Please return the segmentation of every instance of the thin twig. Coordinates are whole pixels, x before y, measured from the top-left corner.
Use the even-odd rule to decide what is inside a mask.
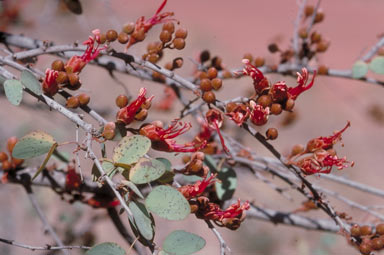
[[[84,246],[52,246],[48,245],[44,246],[33,246],[21,243],[11,240],[0,238],[0,242],[4,243],[18,247],[31,250],[33,251],[38,250],[63,250],[82,249],[87,250],[91,248],[92,247]]]

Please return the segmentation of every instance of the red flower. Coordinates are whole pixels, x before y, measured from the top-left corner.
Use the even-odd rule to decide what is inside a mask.
[[[65,189],[68,190],[78,190],[81,184],[81,178],[79,174],[78,174],[73,166],[68,166],[67,172],[65,180]]]
[[[269,111],[269,107],[264,108],[263,106],[258,104],[254,101],[253,100],[249,102],[251,109],[250,118],[253,124],[260,126],[266,124],[268,120],[270,109]]]
[[[243,74],[246,75],[250,76],[253,79],[254,83],[254,87],[257,93],[259,94],[266,89],[267,89],[270,87],[269,82],[267,79],[259,69],[252,65],[248,59],[243,59],[242,61],[245,65],[245,67],[243,69]]]
[[[276,83],[271,87],[270,93],[274,102],[281,102],[285,101],[288,97],[288,90],[289,90],[285,82],[284,81],[280,81]]]
[[[240,126],[249,118],[250,112],[248,107],[243,104],[238,104],[232,111],[226,114],[226,115],[231,117],[229,118],[234,121],[238,126]]]
[[[314,82],[314,79],[316,75],[316,71],[315,70],[312,79],[312,80],[307,86],[306,84],[308,80],[308,71],[306,68],[302,68],[302,73],[301,75],[298,71],[297,74],[298,75],[297,80],[298,86],[297,86],[293,88],[288,88],[289,99],[290,98],[296,100],[299,95],[303,92],[309,89],[313,86]]]
[[[205,147],[206,143],[207,142],[203,142],[199,147],[196,142],[192,142],[184,144],[176,144],[176,141],[172,139],[187,132],[191,127],[191,123],[185,123],[179,122],[178,123],[176,119],[167,129],[163,129],[161,124],[155,123],[146,125],[140,128],[140,134],[145,136],[149,138],[152,142],[152,148],[156,150],[168,152],[195,152]]]
[[[43,82],[42,88],[45,94],[51,96],[55,95],[58,91],[59,89],[56,79],[58,76],[59,72],[48,68],[45,73],[45,78]]]
[[[345,127],[341,130],[334,133],[334,135],[326,137],[319,137],[311,140],[307,143],[306,152],[313,152],[319,149],[323,149],[326,150],[332,148],[334,144],[336,144],[339,140],[340,142],[342,137],[341,137],[343,132],[351,125],[349,121],[348,121]]]
[[[146,90],[145,88],[141,88],[138,95],[137,99],[127,106],[123,108],[121,108],[117,114],[117,121],[124,122],[126,126],[127,125],[133,122],[135,117],[135,116],[141,108],[142,105],[147,102],[150,103],[154,96],[151,96],[148,100],[145,96],[146,94]]]
[[[217,176],[213,174],[210,174],[212,175],[208,178],[201,181],[198,181],[194,184],[183,186],[177,189],[184,195],[184,197],[188,200],[194,198],[201,195],[209,185],[214,183],[217,180],[212,180]]]
[[[94,59],[99,55],[100,51],[106,48],[108,46],[105,46],[101,48],[99,48],[100,34],[100,29],[96,29],[91,32],[95,35],[93,36],[89,36],[89,39],[83,42],[83,45],[87,45],[87,48],[82,56],[74,56],[69,59],[65,66],[65,70],[70,73],[73,72],[73,73],[77,73],[81,71],[87,63],[88,63]]]
[[[229,153],[229,151],[225,144],[224,139],[221,134],[220,129],[221,125],[222,127],[223,119],[223,114],[219,111],[215,109],[211,109],[206,113],[206,117],[209,127],[216,130],[218,133],[223,149],[226,153]]]
[[[135,31],[138,31],[143,30],[144,33],[146,33],[155,25],[160,23],[164,23],[169,21],[173,21],[176,19],[166,18],[169,16],[173,16],[174,12],[168,12],[160,13],[165,6],[168,0],[164,0],[156,12],[152,17],[147,20],[146,21],[144,16],[140,17],[136,22],[135,27]],[[126,50],[132,45],[136,43],[138,41],[133,37],[135,36],[130,36],[129,42],[126,46]]]
[[[244,211],[249,209],[250,205],[248,201],[247,201],[241,205],[240,204],[240,200],[238,200],[238,202],[233,204],[223,211],[218,205],[210,207],[210,211],[209,211],[204,215],[209,219],[217,221],[222,221],[225,219],[230,219],[235,218],[242,217]]]

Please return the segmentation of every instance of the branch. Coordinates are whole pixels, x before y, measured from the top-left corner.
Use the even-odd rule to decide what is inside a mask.
[[[11,240],[0,238],[0,242],[4,243],[18,247],[31,250],[33,251],[38,250],[66,250],[79,249],[83,249],[87,250],[91,248],[92,247],[84,246],[52,246],[48,245],[44,246],[33,246],[24,244]]]

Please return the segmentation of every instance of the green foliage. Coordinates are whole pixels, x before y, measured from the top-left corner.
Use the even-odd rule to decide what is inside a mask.
[[[148,183],[157,179],[163,175],[165,171],[165,166],[161,161],[154,159],[141,158],[136,164],[136,165],[129,170],[129,180],[136,184],[143,184]]]
[[[88,255],[125,255],[126,253],[120,246],[114,243],[110,242],[106,242],[104,243],[98,244],[94,246],[84,254]]]
[[[356,79],[364,78],[368,71],[368,66],[364,61],[360,61],[360,60],[355,62],[352,68],[352,77]]]
[[[121,183],[128,187],[131,190],[139,197],[142,199],[144,199],[144,197],[138,188],[135,184],[127,180],[122,180]]]
[[[157,181],[163,184],[170,183],[172,182],[175,175],[173,171],[172,170],[172,166],[171,162],[167,159],[163,158],[156,158],[156,160],[160,161],[164,164],[165,168],[165,172],[164,173]]]
[[[144,204],[135,201],[131,201],[128,205],[133,215],[133,219],[129,218],[130,222],[134,227],[135,232],[147,240],[153,240],[155,231],[155,224],[152,216],[147,210]]]
[[[4,87],[5,94],[10,103],[16,106],[18,106],[20,103],[22,99],[23,91],[23,87],[20,81],[11,79],[13,80],[6,80],[3,85]]]
[[[176,230],[169,234],[166,238],[163,244],[163,250],[171,255],[185,255],[192,254],[198,251],[205,247],[206,241],[198,235],[181,230]]]
[[[128,136],[124,137],[114,149],[113,158],[114,163],[120,163],[130,165],[137,162],[142,157],[148,152],[151,146],[151,141],[147,137],[139,135]]]
[[[376,73],[380,74],[384,74],[384,57],[382,56],[377,56],[373,58],[369,64],[369,69]]]
[[[23,85],[37,95],[42,95],[42,91],[41,84],[31,72],[27,70],[23,70],[21,73],[21,77],[20,80]]]
[[[146,199],[145,203],[147,208],[154,213],[163,218],[170,220],[181,220],[186,218],[190,213],[190,206],[188,202],[182,194],[177,190],[168,186],[162,185],[154,188],[149,194]]]
[[[56,142],[52,136],[44,132],[40,131],[34,131],[21,138],[14,147],[12,155],[13,157],[23,159],[31,158],[39,156],[49,152],[52,147]]]

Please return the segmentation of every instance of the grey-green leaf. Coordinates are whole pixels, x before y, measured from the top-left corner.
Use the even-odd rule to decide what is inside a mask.
[[[88,255],[125,255],[126,253],[118,244],[110,242],[106,242],[104,243],[98,244],[94,246],[84,254]]]
[[[134,220],[134,224],[142,236],[147,240],[153,240],[154,236],[154,224],[153,219],[147,210],[144,204],[138,202],[132,201],[128,204],[128,205],[132,212]]]
[[[113,157],[113,161],[117,163],[130,164],[136,163],[137,161],[147,153],[151,146],[151,141],[147,137],[139,135],[128,136],[124,137],[114,149]]]
[[[3,85],[4,86],[5,94],[10,103],[16,106],[18,106],[20,103],[22,99],[23,87],[20,81],[16,80],[6,80]]]
[[[376,73],[380,74],[384,74],[384,56],[376,56],[378,57],[374,57],[369,64],[369,69]]]
[[[354,63],[352,70],[352,77],[356,79],[364,78],[368,71],[368,64],[363,61],[359,60]]]
[[[154,159],[141,158],[136,164],[133,168],[130,169],[129,174],[129,180],[136,184],[143,184],[148,183],[155,180],[159,178],[164,174],[165,170],[165,166],[161,161]]]
[[[187,255],[192,254],[201,250],[205,246],[206,242],[203,238],[195,234],[191,233],[181,230],[176,230],[169,234],[166,238],[163,244],[163,250],[171,255]]]
[[[55,139],[50,135],[44,132],[40,131],[34,131],[21,138],[16,144],[11,155],[16,158],[23,159],[31,158],[39,156],[49,152],[52,146],[52,145],[56,143]]]
[[[23,70],[21,74],[21,78],[20,79],[23,85],[37,95],[42,95],[42,88],[40,83],[37,79],[31,72],[27,70]]]
[[[121,183],[125,185],[131,190],[139,197],[142,199],[144,199],[144,197],[138,188],[135,184],[127,180],[122,180]]]
[[[190,213],[190,206],[188,202],[182,194],[177,190],[168,186],[162,185],[156,187],[150,192],[145,201],[145,204],[148,209],[149,210],[161,217],[170,220],[181,220],[186,218]]]
[[[234,193],[237,186],[237,179],[236,172],[231,168],[226,168],[226,167],[221,169],[218,173],[217,177],[220,181],[215,182],[215,185],[216,193],[219,199],[223,201],[230,199],[231,199]]]

